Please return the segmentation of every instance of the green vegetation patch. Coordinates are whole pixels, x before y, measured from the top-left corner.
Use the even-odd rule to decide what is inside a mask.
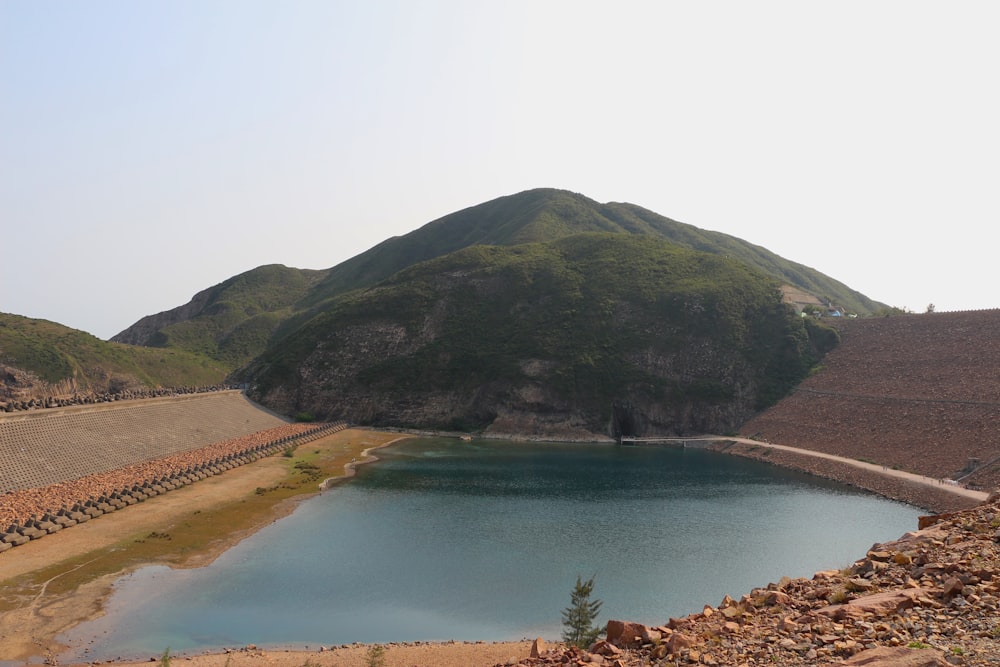
[[[726,405],[753,395],[753,410],[777,400],[806,375],[817,359],[805,322],[781,302],[778,281],[730,258],[698,252],[653,237],[618,233],[590,233],[516,246],[475,246],[405,269],[377,286],[343,295],[276,345],[237,377],[251,381],[258,398],[280,388],[284,395],[316,396],[291,408],[331,418],[330,408],[373,393],[383,397],[382,403],[404,403],[416,396],[452,395],[466,404],[464,412],[428,426],[474,430],[490,423],[496,416],[492,406],[512,399],[512,393],[531,386],[553,403],[570,406],[592,416],[595,423],[606,423],[617,400],[633,400],[663,404],[679,411]],[[371,423],[391,422],[391,416],[373,415]]]
[[[0,362],[32,373],[44,382],[53,383],[73,379],[81,389],[117,390],[132,382],[148,386],[195,386],[216,384],[224,380],[227,371],[222,365],[206,357],[181,350],[159,350],[106,342],[90,334],[47,321],[0,313]]]

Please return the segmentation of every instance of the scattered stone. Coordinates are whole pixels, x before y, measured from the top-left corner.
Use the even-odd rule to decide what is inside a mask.
[[[950,664],[941,658],[937,652],[932,650],[903,648],[880,647],[859,653],[844,662],[828,664],[832,665],[836,664],[846,667],[946,667]]]
[[[1000,526],[1000,497],[993,503],[939,517],[926,529],[909,533],[894,542],[874,546],[866,556],[845,570],[819,572],[809,579],[789,579],[754,590],[737,601],[727,595],[718,607],[710,607],[656,627],[619,620],[609,621],[607,639],[592,646],[590,654],[561,647],[520,663],[532,667],[564,665],[579,667],[600,664],[616,667],[707,665],[754,667],[773,664],[790,667],[942,667],[953,664],[965,667],[998,667],[1000,660],[1000,545],[992,536]]]

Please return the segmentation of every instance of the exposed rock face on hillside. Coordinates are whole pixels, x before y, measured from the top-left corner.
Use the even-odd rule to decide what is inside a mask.
[[[400,384],[392,377],[371,381],[372,368],[380,362],[405,361],[419,356],[439,339],[430,326],[414,337],[402,327],[371,324],[336,333],[315,349],[300,366],[301,382],[275,387],[258,399],[263,403],[288,415],[303,410],[321,415],[323,419],[343,419],[363,424],[433,428],[483,428],[486,433],[589,441],[623,434],[716,432],[730,430],[754,412],[755,389],[751,371],[734,351],[704,346],[700,355],[649,349],[636,356],[634,368],[647,371],[650,377],[665,380],[687,376],[724,377],[724,382],[742,391],[730,401],[705,401],[696,396],[664,402],[644,391],[644,386],[623,386],[619,389],[627,400],[612,401],[603,406],[557,390],[558,376],[568,369],[552,359],[520,359],[521,376],[486,379],[470,387],[465,381],[452,386],[424,386]]]
[[[148,391],[138,379],[124,374],[111,373],[100,369],[92,369],[87,388],[80,387],[75,378],[70,378],[54,383],[45,382],[34,374],[12,366],[0,364],[0,412],[23,410],[81,402],[95,402],[111,395],[124,395],[130,392],[144,393]]]
[[[608,622],[606,638],[585,651],[558,649],[521,661],[519,665],[601,664],[619,667],[646,665],[792,666],[943,667],[950,665],[981,667],[1000,665],[1000,502],[993,501],[968,511],[922,519],[922,528],[892,542],[874,545],[866,555],[841,571],[819,572],[810,579],[781,580],[734,599],[727,596],[717,607],[706,606],[704,611],[654,627],[618,621]]]
[[[776,399],[806,372],[814,357],[804,322],[782,304],[776,282],[732,260],[684,249],[654,238],[606,234],[585,234],[546,244],[505,248],[472,248],[413,268],[372,289],[353,294],[293,333],[233,380],[250,382],[253,399],[288,415],[307,410],[322,419],[377,425],[459,430],[566,439],[669,433],[731,432],[769,400]]]
[[[843,321],[841,345],[825,357],[821,371],[801,383],[794,393],[741,428],[741,435],[871,461],[933,477],[959,479],[969,486],[991,490],[1000,484],[1000,310],[953,313],[936,313]]]
[[[30,400],[40,395],[47,384],[43,382],[33,374],[12,366],[0,364],[0,406],[17,401]]]

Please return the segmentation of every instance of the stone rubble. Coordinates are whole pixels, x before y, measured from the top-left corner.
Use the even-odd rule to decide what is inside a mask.
[[[80,391],[74,386],[71,393],[63,394],[52,389],[45,390],[30,383],[23,391],[17,392],[15,382],[0,383],[0,412],[14,412],[118,402],[123,401],[232,390],[238,387],[224,384],[193,387],[161,387],[153,388],[138,386],[116,391]],[[12,380],[15,369],[8,367],[0,367]]]
[[[921,518],[919,529],[891,542],[874,545],[865,556],[843,570],[818,572],[812,578],[786,579],[752,591],[737,600],[727,596],[717,607],[706,606],[703,611],[655,627],[615,620],[608,622],[606,637],[585,650],[556,646],[516,663],[524,667],[559,665],[624,667],[682,665],[753,667],[760,665],[882,667],[1000,666],[1000,495],[995,494],[985,503],[972,509]]]

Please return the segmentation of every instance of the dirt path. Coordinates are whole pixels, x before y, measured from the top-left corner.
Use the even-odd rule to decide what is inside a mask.
[[[986,492],[969,489],[947,481],[891,468],[886,466],[821,452],[740,437],[714,436],[709,435],[689,438],[671,438],[663,440],[720,442],[721,441],[737,442],[741,444],[775,449],[805,456],[823,459],[850,466],[887,477],[898,479],[952,494],[978,502],[985,502],[990,495]]]
[[[949,481],[896,469],[891,466],[794,446],[775,444],[769,441],[736,436],[703,435],[686,437],[644,438],[635,440],[635,444],[673,442],[684,443],[729,455],[743,457],[835,481],[923,509],[932,514],[946,513],[976,506],[988,500],[990,492],[970,489]]]

